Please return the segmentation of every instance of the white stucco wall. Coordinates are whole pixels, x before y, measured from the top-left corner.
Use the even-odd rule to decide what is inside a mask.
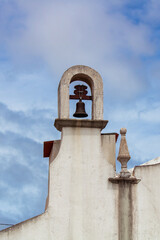
[[[159,163],[151,165],[143,165],[136,167],[135,168],[134,173],[136,177],[141,178],[141,180],[138,185],[136,185],[134,190],[133,191],[133,205],[135,210],[134,213],[134,219],[135,217],[134,225],[135,223],[134,229],[135,227],[134,232],[135,240],[139,240],[143,239],[148,240],[159,240],[160,238],[160,161]]]
[[[0,240],[37,240],[41,239],[45,240],[98,240],[100,239],[105,240],[107,239],[118,240],[118,206],[117,202],[118,194],[118,186],[113,184],[108,181],[108,177],[113,176],[115,172],[115,135],[101,135],[100,129],[94,128],[64,127],[62,133],[62,139],[60,145],[60,149],[56,158],[53,150],[50,158],[50,174],[49,188],[48,207],[45,213],[37,217],[15,226],[0,232]]]
[[[45,240],[49,239],[48,240],[52,239],[50,236],[50,226],[48,220],[49,220],[48,216],[48,212],[47,212],[42,215],[38,216],[34,218],[18,224],[10,228],[5,229],[0,232],[0,239],[3,240]]]
[[[59,154],[50,166],[50,192],[48,210],[52,216],[52,220],[55,227],[53,229],[53,236],[58,236],[60,237],[55,239],[75,239],[79,240],[86,239],[117,239],[118,226],[115,220],[117,216],[117,193],[110,187],[110,183],[107,177],[114,174],[114,165],[110,163],[111,159],[115,162],[115,136],[106,136],[106,154],[103,154],[102,147],[104,147],[104,141],[101,140],[101,134],[99,129],[83,128],[63,128],[62,136],[63,135]],[[107,142],[110,138],[110,142],[109,149],[113,144],[114,151],[107,153]],[[115,184],[113,187],[116,188]]]

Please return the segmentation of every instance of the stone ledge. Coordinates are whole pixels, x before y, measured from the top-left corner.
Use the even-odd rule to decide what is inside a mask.
[[[65,127],[75,127],[92,128],[100,128],[101,130],[105,128],[108,122],[108,120],[93,120],[85,119],[81,120],[75,119],[55,119],[54,125],[58,131],[62,131],[62,128]]]
[[[133,184],[137,184],[142,180],[135,177],[123,178],[125,177],[115,177],[113,178],[108,178],[109,181],[113,183],[118,184],[121,182],[124,182]]]

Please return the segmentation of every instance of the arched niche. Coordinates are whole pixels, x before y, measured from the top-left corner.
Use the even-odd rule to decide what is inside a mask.
[[[72,67],[65,71],[60,81],[58,89],[58,118],[61,119],[69,119],[69,87],[71,82],[76,81],[81,81],[85,82],[89,85],[91,89],[92,99],[92,120],[103,120],[103,82],[101,77],[100,74],[93,69],[87,66],[79,65],[77,65]]]

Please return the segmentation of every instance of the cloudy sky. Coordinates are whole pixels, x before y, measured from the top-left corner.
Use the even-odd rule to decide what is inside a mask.
[[[43,159],[43,141],[59,139],[60,135],[53,127],[54,120],[57,116],[57,90],[60,79],[64,71],[71,66],[79,64],[90,66],[101,74],[104,84],[104,119],[110,120],[104,132],[119,132],[120,128],[125,126],[128,130],[127,139],[130,152],[132,158],[128,166],[132,167],[160,156],[160,34],[160,0],[107,0],[67,0],[0,0],[0,165],[0,223],[9,223],[14,224],[43,212],[47,193],[48,159]],[[118,140],[117,149],[119,145]]]

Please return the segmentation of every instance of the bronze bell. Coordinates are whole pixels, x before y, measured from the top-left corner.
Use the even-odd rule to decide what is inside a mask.
[[[87,117],[88,115],[85,111],[85,105],[80,98],[79,102],[76,103],[76,111],[73,115],[74,117],[81,118]]]

